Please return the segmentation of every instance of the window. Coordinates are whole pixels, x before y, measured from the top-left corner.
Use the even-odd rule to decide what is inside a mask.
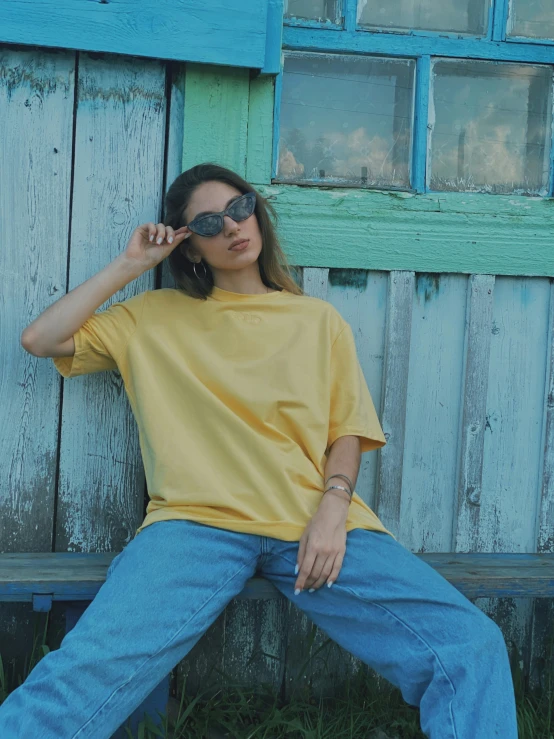
[[[512,0],[509,11],[508,30],[509,35],[534,39],[554,39],[554,2],[551,0]]]
[[[296,19],[313,20],[322,23],[328,23],[341,24],[339,2],[336,0],[285,0],[284,5],[284,16],[288,19]]]
[[[552,81],[552,68],[504,63],[446,61],[442,59],[433,65],[433,105],[435,119],[431,136],[431,190],[480,190],[497,193],[547,194],[549,181],[549,144],[551,136]]]
[[[415,29],[421,30],[453,32],[478,36],[486,35],[488,27],[490,0],[358,0],[357,19],[359,25],[373,29],[384,28],[408,31]]]
[[[554,0],[335,0],[287,0],[283,39],[284,63],[277,87],[273,182],[430,191],[450,191],[553,196],[553,167]]]
[[[278,172],[279,179],[306,182],[319,179],[337,184],[409,187],[409,178],[414,75],[415,65],[413,61],[339,55],[293,55],[286,56],[281,103],[281,132]]]

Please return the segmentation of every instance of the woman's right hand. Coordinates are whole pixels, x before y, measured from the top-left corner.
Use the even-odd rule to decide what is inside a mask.
[[[123,256],[128,259],[142,271],[146,271],[154,267],[164,259],[192,233],[186,226],[179,228],[176,232],[171,226],[166,226],[162,223],[155,224],[151,221],[137,227],[133,232],[124,251]],[[161,238],[161,243],[157,243]]]

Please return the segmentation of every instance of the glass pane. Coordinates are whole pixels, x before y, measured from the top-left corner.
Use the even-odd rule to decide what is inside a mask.
[[[554,40],[554,4],[553,0],[512,0],[510,7],[510,13],[508,27],[508,34],[514,36],[546,39],[550,39]]]
[[[415,62],[411,60],[396,60],[344,55],[305,54],[290,54],[285,57],[280,122],[278,178],[284,181],[324,180],[329,183],[384,187],[394,186],[409,187],[409,170],[413,109],[413,90]]]
[[[361,26],[399,30],[420,30],[439,31],[468,34],[480,36],[487,35],[490,0],[358,0],[358,24]]]
[[[549,168],[551,125],[552,67],[483,62],[441,61],[435,63],[433,69],[433,101],[435,121],[431,141],[431,186],[432,190],[485,191],[496,193],[533,193],[546,194],[549,180]]]
[[[315,20],[321,22],[341,23],[339,8],[339,0],[284,0],[284,18],[293,18]]]

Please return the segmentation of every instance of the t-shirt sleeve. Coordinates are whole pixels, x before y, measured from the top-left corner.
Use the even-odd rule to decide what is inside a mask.
[[[358,359],[353,333],[349,323],[344,323],[343,327],[332,345],[331,354],[331,380],[330,417],[328,439],[328,448],[339,437],[347,435],[355,435],[360,437],[361,453],[384,446],[386,442],[377,414]]]
[[[114,303],[104,311],[94,313],[78,330],[73,336],[75,344],[75,351],[73,356],[67,357],[52,357],[53,363],[62,376],[68,378],[101,371],[117,369],[117,360],[121,356],[136,328],[142,315],[147,291],[123,301]]]

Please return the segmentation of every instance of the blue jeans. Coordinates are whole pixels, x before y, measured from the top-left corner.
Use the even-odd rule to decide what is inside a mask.
[[[21,686],[12,692],[0,707],[0,738],[14,739],[108,739],[161,680],[181,661],[234,596],[240,593],[247,579],[259,571],[330,637],[401,689],[405,701],[420,707],[422,731],[433,739],[518,739],[513,686],[505,642],[497,626],[441,576],[387,534],[356,529],[348,533],[344,563],[334,586],[293,595],[298,544],[269,537],[239,533],[182,520],[156,522],[139,533],[113,560],[105,583],[58,649],[44,656]]]

